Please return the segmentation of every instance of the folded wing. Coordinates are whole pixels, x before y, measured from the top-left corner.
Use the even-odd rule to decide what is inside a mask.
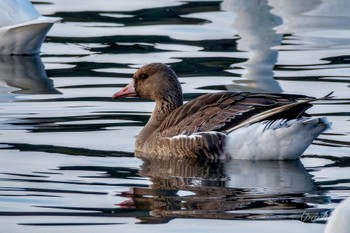
[[[163,137],[172,137],[178,135],[189,135],[200,132],[215,131],[227,133],[234,129],[243,125],[254,123],[260,121],[272,119],[290,119],[297,118],[305,114],[306,109],[312,106],[309,102],[315,100],[315,98],[301,95],[273,94],[241,92],[220,92],[218,93],[206,94],[188,102],[184,105],[180,107],[170,114],[160,127],[160,132]]]

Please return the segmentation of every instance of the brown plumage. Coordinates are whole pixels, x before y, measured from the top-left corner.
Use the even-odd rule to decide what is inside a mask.
[[[165,137],[170,137],[178,135],[181,133],[189,135],[197,132],[214,131],[225,132],[233,127],[238,126],[243,122],[256,115],[275,108],[293,103],[297,103],[298,100],[305,100],[310,101],[315,99],[313,98],[299,95],[267,94],[262,94],[243,92],[218,92],[220,93],[206,94],[197,98],[178,108],[169,115],[164,121],[159,128],[161,135]],[[276,119],[280,118],[289,119],[295,118],[304,113],[305,110],[311,106],[308,102],[299,104],[295,107],[274,115],[264,119]]]
[[[117,98],[128,96],[138,96],[156,101],[156,106],[149,121],[137,137],[135,148],[136,155],[143,157],[160,157],[172,156],[197,158],[202,157],[214,159],[224,155],[225,138],[227,134],[239,128],[259,122],[269,120],[298,118],[306,115],[305,110],[312,106],[309,102],[314,101],[316,98],[300,95],[275,94],[240,92],[222,92],[206,94],[190,101],[183,105],[182,89],[175,72],[165,65],[157,62],[141,67],[134,75],[130,84],[112,97]]]

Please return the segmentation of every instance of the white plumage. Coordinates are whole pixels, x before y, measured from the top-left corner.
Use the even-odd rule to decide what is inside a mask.
[[[341,203],[333,212],[330,217],[326,226],[325,233],[349,233],[350,231],[350,198],[347,198],[345,201],[341,202]]]
[[[35,54],[39,53],[41,45],[45,38],[47,33],[55,22],[59,21],[61,18],[45,17],[40,15],[28,0],[0,0],[0,54]]]
[[[290,120],[281,119],[273,121],[266,121],[260,122],[232,131],[226,138],[225,151],[231,158],[236,159],[263,160],[293,160],[298,159],[300,155],[304,152],[316,137],[331,126],[331,123],[325,118],[300,118],[296,119]]]

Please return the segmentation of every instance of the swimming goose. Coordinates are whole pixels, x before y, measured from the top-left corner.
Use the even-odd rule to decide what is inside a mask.
[[[164,158],[168,156],[175,157],[218,159],[229,157],[236,159],[265,160],[297,160],[317,136],[330,127],[330,123],[324,118],[311,118],[304,112],[311,106],[310,102],[315,101],[315,98],[301,95],[275,94],[240,92],[222,92],[205,94],[184,104],[183,99],[182,88],[174,71],[166,65],[159,63],[153,63],[144,66],[137,70],[133,76],[132,80],[125,88],[114,94],[113,99],[134,96],[154,100],[156,105],[148,122],[137,137],[135,145],[135,153],[137,157],[152,158]]]
[[[23,54],[35,54],[39,53],[41,45],[45,38],[47,33],[55,22],[59,21],[61,18],[47,17],[41,16],[36,10],[29,0],[0,0],[0,54],[7,54],[5,55],[16,54],[18,55]]]

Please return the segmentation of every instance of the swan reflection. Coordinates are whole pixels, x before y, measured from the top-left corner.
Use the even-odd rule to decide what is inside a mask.
[[[53,82],[48,78],[43,64],[39,56],[14,56],[0,55],[0,86],[8,86],[21,89],[13,92],[15,93],[28,94],[59,94],[60,92],[54,88]]]
[[[310,0],[306,1],[300,0],[269,0],[269,4],[273,7],[272,11],[273,13],[282,17],[284,23],[276,28],[277,32],[286,34],[289,33],[297,34],[301,32],[307,32],[311,30],[317,30],[324,29],[329,30],[346,29],[350,28],[348,21],[350,16],[349,13],[349,1],[347,0],[326,1],[322,0]]]
[[[150,217],[139,217],[143,223],[165,223],[175,218],[194,218],[227,219],[300,219],[304,211],[323,201],[319,197],[321,192],[314,183],[311,176],[305,169],[300,161],[245,161],[235,160],[222,162],[165,160],[145,160],[139,174],[149,178],[152,183],[149,188],[133,188],[121,195],[130,199],[118,205],[122,207],[133,208],[150,211]]]
[[[281,44],[282,39],[282,35],[275,32],[274,27],[275,27],[283,23],[280,17],[271,13],[271,8],[269,5],[267,0],[259,1],[255,0],[251,1],[239,0],[227,0],[222,3],[221,8],[224,10],[234,12],[236,16],[233,25],[240,38],[237,43],[237,48],[242,51],[247,51],[249,56],[246,62],[231,65],[234,69],[230,72],[236,72],[237,67],[241,67],[245,69],[245,72],[242,76],[243,80],[232,85],[226,86],[230,90],[234,90],[260,92],[273,92],[278,93],[282,92],[282,89],[277,81],[273,79],[273,69],[277,61],[278,55],[278,50],[272,48]]]

